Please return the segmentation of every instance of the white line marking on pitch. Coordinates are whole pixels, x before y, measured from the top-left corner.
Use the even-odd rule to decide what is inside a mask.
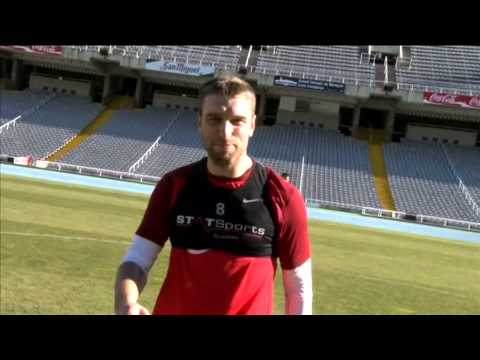
[[[83,240],[101,242],[119,244],[130,244],[130,242],[125,241],[121,241],[101,239],[85,237],[73,236],[67,236],[51,234],[28,233],[16,232],[0,232],[0,235],[12,235],[16,236],[39,237],[45,237],[62,239],[67,240]]]

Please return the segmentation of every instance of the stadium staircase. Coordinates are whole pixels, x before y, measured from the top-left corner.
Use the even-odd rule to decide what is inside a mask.
[[[100,113],[96,118],[79,133],[53,152],[43,160],[52,161],[58,161],[86,140],[100,127],[110,119],[114,111],[120,109],[132,109],[134,106],[134,98],[125,96],[117,96],[106,106],[105,110]]]
[[[369,151],[369,157],[372,167],[376,189],[382,208],[395,211],[395,206],[391,190],[389,185],[388,178],[383,152],[383,147],[384,131],[382,130],[369,129],[368,133]]]

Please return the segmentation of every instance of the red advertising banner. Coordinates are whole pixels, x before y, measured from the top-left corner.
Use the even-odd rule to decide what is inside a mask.
[[[0,48],[27,52],[41,54],[45,54],[62,55],[63,47],[64,46],[56,45],[34,45],[28,46],[6,45],[2,45]]]
[[[423,98],[423,102],[432,104],[451,105],[455,105],[468,108],[480,108],[480,96],[455,95],[447,94],[432,92],[424,92]]]

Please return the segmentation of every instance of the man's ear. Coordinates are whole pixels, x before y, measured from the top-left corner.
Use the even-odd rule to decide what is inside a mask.
[[[196,122],[198,130],[200,130],[201,126],[201,115],[199,111],[197,114],[197,120]]]
[[[252,137],[256,128],[256,117],[255,113],[252,117],[252,130],[250,136],[251,137]]]

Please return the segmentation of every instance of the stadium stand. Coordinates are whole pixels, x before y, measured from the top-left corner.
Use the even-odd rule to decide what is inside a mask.
[[[248,150],[252,156],[263,164],[270,166],[278,172],[286,172],[290,174],[292,182],[303,189],[305,198],[324,201],[371,207],[380,207],[375,191],[373,177],[368,158],[368,145],[360,141],[345,137],[336,131],[330,130],[281,125],[276,125],[272,127],[258,127]],[[304,178],[300,179],[302,171],[302,158],[304,163]]]
[[[418,214],[461,220],[478,222],[480,218],[474,214],[473,210],[467,203],[458,186],[458,180],[450,168],[446,157],[439,144],[428,144],[406,140],[401,143],[384,144],[384,151],[386,166],[388,170],[389,181],[397,210]]]
[[[2,128],[0,153],[6,156],[33,155],[35,161],[58,149],[75,135],[82,140],[71,142],[57,153],[61,163],[71,167],[80,166],[117,172],[123,176],[146,176],[155,181],[169,171],[197,160],[206,155],[196,128],[196,114],[177,103],[168,104],[171,109],[148,106],[143,110],[110,109],[85,97],[28,90],[20,91],[0,90],[0,125],[22,115],[14,126]],[[187,92],[193,97],[196,85],[191,90],[184,77],[177,82],[171,73],[168,80],[162,79],[162,74],[142,73],[146,62],[163,60],[180,64],[202,65],[237,71],[250,59],[248,70],[265,92],[264,108],[268,108],[282,96],[295,98],[295,90],[275,87],[271,74],[344,83],[348,85],[363,85],[367,88],[345,93],[346,106],[339,98],[332,100],[320,93],[308,95],[320,101],[314,104],[337,102],[337,110],[342,105],[351,110],[351,106],[370,108],[390,108],[389,102],[378,95],[369,105],[363,96],[386,91],[381,80],[394,66],[387,61],[375,63],[376,56],[383,60],[381,52],[371,55],[361,46],[243,46],[187,46],[91,45],[71,47],[79,52],[92,51],[100,53],[106,62],[95,62],[96,66],[115,69],[117,59],[107,59],[110,54],[137,58],[134,74],[118,72],[110,78],[98,76],[92,82],[98,101],[108,104],[111,96],[135,93],[136,104],[155,103],[154,91],[174,97]],[[342,204],[344,209],[381,208],[369,153],[368,143],[324,128],[277,124],[272,126],[258,126],[249,146],[249,154],[260,162],[275,169],[279,173],[289,173],[292,182],[300,188],[306,200],[327,207],[331,204]],[[383,144],[385,183],[390,187],[395,206],[383,207],[411,214],[480,222],[480,152],[479,148],[402,140],[401,143]],[[398,88],[416,91],[418,96],[403,97],[399,102],[415,102],[412,117],[422,117],[421,92],[426,91],[471,94],[480,94],[480,46],[408,46],[405,57],[396,63],[394,81]],[[349,133],[355,122],[347,110],[339,121],[343,132]],[[458,110],[459,120],[474,122],[478,110]],[[308,101],[301,96],[290,111],[309,112]],[[367,121],[358,112],[357,124],[365,130]],[[396,126],[395,141],[406,136],[400,126]],[[186,76],[183,66],[172,66],[172,71]],[[425,117],[443,117],[439,107]],[[100,113],[106,117],[92,128],[92,122]],[[267,115],[272,124],[275,110],[269,110]],[[382,118],[378,123],[386,129],[387,120]],[[388,137],[380,128],[382,142]],[[448,111],[453,119],[455,110],[451,107]],[[468,123],[471,134],[475,126]]]
[[[44,91],[37,91],[27,90],[23,91],[7,90],[2,89],[0,92],[0,126],[22,114],[33,110],[37,106],[48,100],[53,95]]]
[[[75,48],[81,51],[85,51],[92,50],[99,53],[103,49],[107,49],[108,55],[119,55],[151,60],[164,60],[179,63],[198,64],[212,66],[219,68],[237,68],[241,50],[235,46],[219,46],[215,45],[205,46],[186,45],[176,46],[159,45],[145,46],[132,45],[126,46],[121,46],[117,45],[113,46],[102,45],[98,46],[75,46]]]
[[[362,61],[361,51],[359,46],[275,46],[273,51],[267,51],[261,50],[257,61],[256,72],[264,74],[275,75],[281,75],[320,80],[326,80],[353,84],[357,85],[362,84],[370,85],[375,79],[375,69],[374,64]]]
[[[126,172],[129,168],[151,145],[162,133],[175,114],[176,112],[172,110],[167,110],[150,107],[142,111],[134,110],[116,110],[110,119],[84,142],[64,157],[61,161],[64,163]]]
[[[480,149],[478,148],[450,145],[443,145],[447,153],[458,176],[467,188],[470,194],[477,205],[480,206]]]
[[[20,156],[28,154],[32,155],[35,160],[39,159],[56,149],[69,139],[80,131],[100,113],[104,107],[97,103],[93,103],[90,98],[86,97],[65,95],[58,95],[36,111],[30,114],[25,116],[12,127],[0,135],[1,143],[1,147],[0,152],[6,154],[13,156]],[[27,91],[26,97],[31,96]]]
[[[306,198],[318,199],[325,201],[354,205],[379,208],[380,204],[375,188],[373,174],[368,154],[368,143],[362,141],[346,137],[336,131],[314,128],[308,130],[304,147],[306,156],[305,186],[304,190]]]
[[[139,168],[135,172],[139,174],[143,174],[160,177],[169,171],[181,166],[186,165],[191,162],[201,159],[205,154],[198,131],[196,129],[196,114],[192,111],[182,111],[170,128],[168,132],[162,137],[159,145]]]
[[[191,64],[199,64],[215,66],[219,68],[227,66],[237,65],[240,55],[240,50],[233,46],[162,46],[146,47],[147,46],[138,49],[140,57],[145,57],[150,59],[167,60],[179,62],[187,62]]]
[[[303,141],[305,134],[305,129],[298,127],[291,127],[283,125],[277,125],[270,127],[257,127],[255,134],[250,141],[249,148],[249,152],[256,160],[265,165],[270,166],[275,169],[280,173],[285,172],[291,175],[291,181],[299,187],[300,182],[301,164],[303,152]]]
[[[379,203],[376,196],[372,173],[368,160],[368,145],[363,142],[345,137],[334,131],[318,129],[313,130],[295,126],[277,125],[272,127],[258,127],[255,135],[250,142],[249,152],[255,159],[265,165],[270,166],[279,172],[286,172],[292,175],[292,182],[300,187],[300,178],[303,155],[305,162],[305,176],[303,189],[307,198],[362,206],[379,207]],[[135,173],[156,176],[162,176],[167,172],[175,168],[200,159],[204,154],[200,139],[195,128],[195,114],[191,112],[183,112],[161,141],[160,146],[144,164]]]
[[[410,46],[410,62],[404,66],[397,64],[396,69],[396,77],[399,89],[403,89],[419,91],[430,90],[436,91],[443,90],[455,90],[459,92],[466,92],[470,94],[480,94],[480,47],[476,46]]]
[[[295,127],[283,125],[278,125],[271,127],[258,127],[249,147],[250,154],[258,161],[265,165],[270,166],[279,172],[287,172],[292,175],[292,182],[299,186],[303,155],[305,162],[305,170],[304,189],[306,198],[363,206],[378,207],[379,203],[375,193],[372,174],[368,160],[368,148],[366,143],[347,138],[333,131],[315,129],[315,133],[302,127]],[[200,138],[195,127],[195,112],[184,111],[162,138],[158,147],[145,162],[134,173],[161,177],[167,172],[201,158],[205,155]],[[73,158],[69,158],[69,163],[76,163]]]

